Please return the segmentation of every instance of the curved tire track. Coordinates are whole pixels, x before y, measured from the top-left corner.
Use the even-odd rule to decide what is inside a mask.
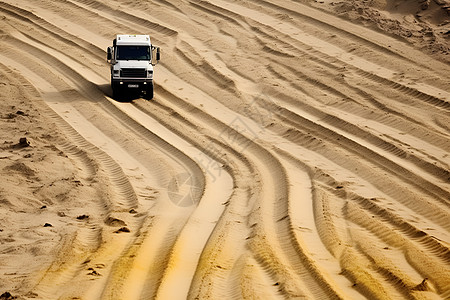
[[[243,2],[207,1],[130,3],[91,0],[53,1],[22,4],[1,1],[1,58],[41,92],[43,113],[51,118],[68,141],[59,145],[82,166],[86,180],[101,179],[96,219],[65,240],[59,256],[35,288],[41,298],[82,297],[89,299],[250,298],[257,297],[336,299],[447,298],[449,284],[449,178],[448,91],[448,67],[394,40],[296,2],[282,1]],[[149,34],[164,48],[164,59],[156,74],[156,98],[150,103],[137,98],[130,103],[119,103],[109,98],[108,74],[103,51],[112,38],[110,28]],[[200,191],[190,207],[179,207],[170,200],[171,183],[182,185],[180,174],[188,174]],[[119,234],[104,224],[107,217],[123,219],[132,232]],[[103,275],[93,278],[85,272],[92,269]],[[171,287],[178,282],[180,290]]]

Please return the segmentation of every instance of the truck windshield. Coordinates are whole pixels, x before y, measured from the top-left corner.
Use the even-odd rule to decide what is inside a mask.
[[[117,46],[116,60],[150,60],[150,47],[148,46]]]

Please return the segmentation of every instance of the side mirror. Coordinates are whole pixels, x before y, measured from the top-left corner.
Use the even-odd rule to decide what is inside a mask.
[[[112,47],[108,47],[107,50],[107,59],[108,61],[112,59]]]
[[[157,47],[156,56],[156,60],[159,61],[160,59],[161,54],[160,53],[160,49],[161,48]]]

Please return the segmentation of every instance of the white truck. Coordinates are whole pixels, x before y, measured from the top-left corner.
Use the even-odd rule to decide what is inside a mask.
[[[149,100],[153,98],[153,67],[157,64],[160,59],[160,48],[152,45],[149,35],[117,35],[113,42],[113,46],[107,47],[107,60],[110,64],[111,72],[111,84],[113,92],[113,98],[118,98],[124,95],[138,92],[144,94],[144,97]]]

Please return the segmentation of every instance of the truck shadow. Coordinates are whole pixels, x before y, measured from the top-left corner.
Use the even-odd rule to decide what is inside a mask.
[[[141,96],[140,93],[126,93],[119,95],[115,95],[113,98],[111,94],[111,97],[112,99],[118,102],[130,102],[134,100],[142,98],[142,94]]]
[[[98,88],[102,91],[104,95],[118,102],[130,102],[134,100],[142,98],[143,96],[141,93],[137,92],[128,91],[123,93],[119,95],[113,95],[113,92],[111,87],[110,84],[105,84],[103,85],[98,85]]]

